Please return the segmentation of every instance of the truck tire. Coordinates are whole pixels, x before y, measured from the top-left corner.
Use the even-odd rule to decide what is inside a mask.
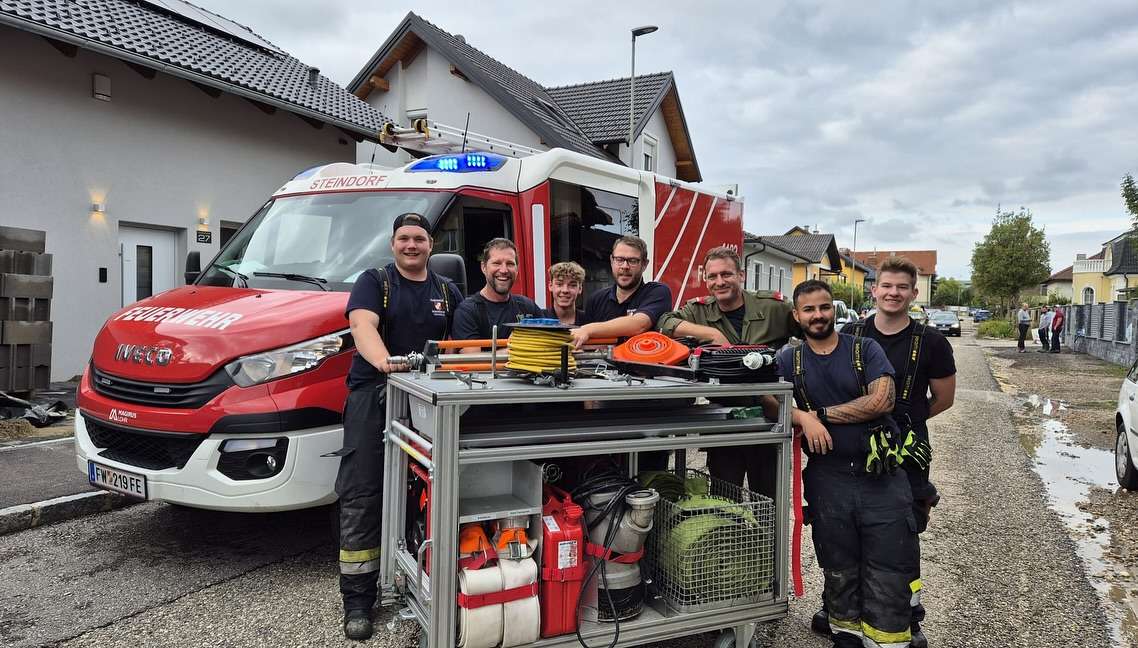
[[[1117,425],[1117,434],[1115,448],[1115,460],[1116,474],[1120,486],[1126,490],[1138,491],[1138,471],[1132,457],[1125,422],[1119,421]]]

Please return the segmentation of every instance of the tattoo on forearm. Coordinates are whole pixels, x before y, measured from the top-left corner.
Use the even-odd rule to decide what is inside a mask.
[[[889,376],[882,376],[869,384],[866,395],[841,405],[826,408],[826,414],[829,422],[845,424],[866,422],[874,420],[892,411],[895,403],[895,389],[893,379]]]

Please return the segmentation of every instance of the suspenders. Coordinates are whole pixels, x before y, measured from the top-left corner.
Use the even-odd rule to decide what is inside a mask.
[[[816,409],[810,399],[806,389],[803,356],[803,348],[805,342],[793,348],[793,380],[795,400],[798,402],[799,408],[807,411]],[[864,338],[857,335],[854,339],[853,360],[853,367],[857,376],[862,396],[868,394],[863,356]]]
[[[896,393],[896,400],[906,405],[910,404],[916,374],[919,368],[919,361],[923,343],[923,336],[926,331],[927,323],[916,326],[912,336],[910,349],[907,357],[908,361],[903,379],[898,383]],[[866,321],[859,321],[854,326],[853,336],[858,339],[863,338]]]
[[[381,281],[381,289],[383,313],[381,335],[386,344],[388,337],[388,319],[387,314],[391,292],[391,282],[385,267],[381,267],[376,269]],[[441,291],[446,317],[443,339],[448,337],[452,311],[450,300],[451,296],[446,281],[436,275],[437,282]]]

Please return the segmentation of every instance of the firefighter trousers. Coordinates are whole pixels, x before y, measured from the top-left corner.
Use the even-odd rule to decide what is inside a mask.
[[[339,497],[340,548],[339,552],[340,586],[345,611],[372,608],[377,600],[381,542],[380,532],[384,459],[383,431],[385,424],[386,384],[362,386],[349,392],[344,410],[344,444],[335,489]]]
[[[748,489],[777,501],[776,489],[779,472],[776,468],[779,457],[779,446],[772,444],[758,444],[753,446],[714,448],[708,448],[707,453],[708,470],[713,477],[742,487],[746,476]]]
[[[903,470],[877,477],[866,474],[863,462],[843,463],[827,457],[809,461],[804,473],[805,498],[809,505],[813,543],[824,577],[824,595],[835,646],[842,648],[873,646],[899,648],[910,645],[911,598],[919,588],[919,553],[916,522],[913,517],[911,488]]]

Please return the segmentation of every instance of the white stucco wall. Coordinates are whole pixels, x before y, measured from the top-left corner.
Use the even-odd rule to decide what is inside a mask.
[[[744,257],[747,268],[746,288],[753,290],[777,290],[782,292],[786,295],[790,295],[793,289],[793,262],[782,255],[775,253],[769,248],[761,252],[757,252],[762,247],[748,242],[744,250]],[[761,274],[759,274],[759,264],[763,265]],[[781,282],[779,272],[782,271]],[[773,269],[773,281],[771,278]]]
[[[317,130],[284,110],[268,116],[247,101],[227,94],[215,100],[189,83],[160,73],[149,81],[118,60],[81,50],[76,58],[67,58],[39,37],[0,26],[0,57],[9,63],[0,67],[0,113],[4,119],[0,165],[0,195],[4,202],[3,225],[47,230],[47,252],[54,254],[53,343],[52,379],[66,379],[81,372],[89,357],[93,338],[107,316],[120,307],[121,289],[118,236],[119,222],[149,225],[174,231],[178,237],[176,277],[181,281],[186,250],[200,250],[204,265],[217,252],[221,220],[243,222],[286,180],[300,170],[325,162],[352,159],[356,151],[350,139],[332,126]],[[111,77],[111,102],[92,99],[92,73]],[[208,214],[213,244],[196,244],[193,233],[200,213]],[[105,214],[91,214],[89,205],[96,200],[106,203]],[[98,268],[108,268],[108,282],[98,283]]]
[[[441,54],[429,48],[420,53],[407,67],[397,63],[385,77],[391,89],[387,91],[373,91],[366,100],[390,118],[405,126],[409,126],[412,118],[425,109],[429,120],[460,128],[465,126],[468,111],[470,115],[469,131],[543,150],[548,148],[537,135],[481,88],[450,72],[450,62]],[[375,153],[375,162],[390,165],[403,165],[411,159],[405,152],[391,153],[380,147]],[[365,142],[358,147],[358,161],[365,162],[370,160],[375,146]]]

